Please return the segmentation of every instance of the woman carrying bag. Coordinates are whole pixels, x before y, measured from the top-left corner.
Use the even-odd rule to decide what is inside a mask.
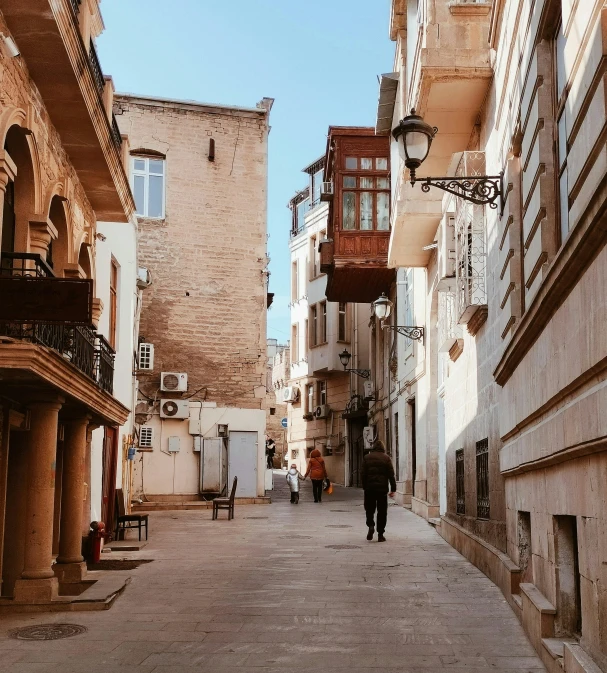
[[[311,453],[304,479],[309,475],[312,481],[314,502],[319,504],[322,500],[323,484],[325,479],[328,479],[325,463],[318,449],[314,449]]]

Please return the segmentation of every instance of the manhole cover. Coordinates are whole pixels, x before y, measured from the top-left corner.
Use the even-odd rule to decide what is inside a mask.
[[[249,517],[243,517],[246,519],[255,519],[259,520],[264,519],[269,519],[269,517],[265,516],[251,516]]]
[[[358,549],[362,548],[360,546],[352,545],[327,545],[326,548],[338,550],[347,550]]]
[[[16,639],[41,641],[62,639],[72,637],[86,632],[87,628],[83,626],[74,624],[47,624],[43,625],[30,626],[14,630],[9,633],[10,637]]]
[[[353,526],[349,525],[328,525],[324,527],[335,528],[350,528]]]

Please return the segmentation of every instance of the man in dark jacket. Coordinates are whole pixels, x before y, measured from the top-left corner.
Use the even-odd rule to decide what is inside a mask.
[[[364,491],[364,504],[368,529],[367,540],[372,540],[375,532],[375,512],[377,508],[377,520],[378,542],[386,541],[384,534],[387,518],[388,501],[387,496],[393,497],[396,490],[395,472],[391,459],[385,452],[384,443],[376,439],[371,450],[364,458],[362,468],[362,484]]]

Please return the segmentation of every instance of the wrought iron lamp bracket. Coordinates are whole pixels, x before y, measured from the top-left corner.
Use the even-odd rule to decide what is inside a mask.
[[[415,171],[411,171],[411,185],[420,182],[422,191],[426,193],[430,191],[430,187],[433,186],[477,205],[488,205],[493,209],[497,209],[499,200],[500,214],[503,215],[504,205],[503,172],[496,176],[468,176],[446,177],[432,177],[416,178]]]
[[[370,378],[370,370],[364,369],[354,369],[344,368],[344,371],[351,373],[353,373],[362,378],[366,379]]]
[[[419,341],[423,343],[424,335],[424,327],[416,326],[398,326],[382,325],[382,329],[389,329],[395,331],[400,334],[411,340],[415,340]]]

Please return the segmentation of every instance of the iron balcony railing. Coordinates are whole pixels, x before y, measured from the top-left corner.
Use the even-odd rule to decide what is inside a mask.
[[[0,259],[0,275],[31,277],[46,278],[55,277],[54,272],[50,265],[37,254],[31,253],[20,253],[2,252]]]
[[[0,321],[0,335],[50,348],[61,355],[81,372],[90,378],[106,392],[113,394],[113,383],[115,352],[106,339],[91,327],[66,323],[60,324],[33,321],[23,322]],[[53,270],[39,255],[31,253],[2,253],[0,257],[0,274],[28,278],[55,278]]]
[[[79,13],[80,8],[81,0],[70,0],[70,4],[75,15],[78,15]]]
[[[111,129],[114,142],[117,148],[120,149],[122,142],[122,137],[116,118],[114,114],[112,114],[111,123]]]
[[[100,94],[103,94],[105,84],[105,80],[93,41],[91,39],[89,46],[89,61],[91,66],[92,74]]]

